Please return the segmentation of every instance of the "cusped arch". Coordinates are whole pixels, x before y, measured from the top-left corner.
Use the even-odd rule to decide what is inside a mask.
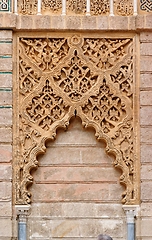
[[[29,204],[31,200],[31,195],[27,187],[33,182],[31,170],[38,167],[37,155],[46,151],[45,142],[49,139],[55,139],[57,128],[67,128],[70,120],[73,116],[77,116],[81,119],[83,127],[90,127],[94,128],[96,138],[106,142],[106,153],[113,153],[116,157],[114,162],[114,166],[120,168],[122,172],[120,182],[125,185],[126,190],[122,195],[122,204],[135,204],[138,200],[138,185],[135,144],[135,132],[133,115],[134,111],[133,90],[133,57],[132,52],[133,44],[133,40],[128,38],[124,39],[108,38],[92,38],[78,34],[65,37],[46,38],[42,37],[32,38],[25,37],[19,38],[17,51],[20,53],[17,60],[19,66],[18,70],[19,83],[17,87],[18,102],[16,104],[18,113],[16,121],[16,128],[17,136],[15,145],[16,149],[16,158],[14,168],[15,200],[16,204]]]

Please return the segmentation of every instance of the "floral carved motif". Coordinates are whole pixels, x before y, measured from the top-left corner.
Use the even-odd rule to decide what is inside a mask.
[[[91,11],[92,15],[103,15],[109,13],[110,9],[109,0],[92,0],[90,1],[91,7]]]
[[[83,47],[84,53],[84,55],[88,56],[89,60],[97,67],[103,70],[107,70],[110,69],[126,55],[126,53],[125,49],[127,44],[130,40],[128,39],[120,40],[122,41],[115,39],[117,40],[107,39],[86,39]]]
[[[37,14],[37,0],[19,0],[18,3],[18,9],[19,13],[23,14],[27,14],[31,15],[33,14]]]
[[[92,126],[95,130],[95,135],[97,139],[104,139],[107,144],[106,151],[115,155],[114,165],[122,170],[122,174],[119,181],[126,186],[126,190],[122,195],[122,202],[126,204],[137,203],[138,193],[136,174],[136,155],[135,150],[136,138],[134,126],[134,101],[133,62],[133,38],[93,38],[74,35],[70,35],[69,37],[31,38],[24,37],[19,39],[18,48],[18,76],[19,80],[17,96],[17,107],[18,116],[16,122],[16,130],[18,134],[16,145],[15,186],[16,191],[15,200],[17,204],[28,204],[31,200],[31,195],[28,189],[28,185],[32,184],[33,180],[31,170],[38,167],[37,155],[45,152],[45,144],[46,140],[55,138],[57,128],[61,127],[68,128],[69,122],[72,117],[77,115],[81,118],[83,126],[86,127]]]
[[[149,12],[152,11],[152,1],[150,0],[140,0],[140,8],[141,10]]]
[[[115,11],[117,15],[127,16],[132,15],[133,15],[133,0],[128,0],[130,1],[126,0],[116,0],[114,4],[115,8]]]

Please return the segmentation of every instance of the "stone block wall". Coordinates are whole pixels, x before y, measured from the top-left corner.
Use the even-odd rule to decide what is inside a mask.
[[[141,81],[140,90],[140,112],[141,134],[141,144],[140,142],[141,150],[141,234],[141,239],[146,240],[150,240],[152,237],[152,231],[151,227],[152,221],[152,196],[151,192],[152,186],[152,32],[144,32],[140,34],[140,52],[141,56],[140,71],[140,77]]]
[[[113,167],[114,156],[108,156],[105,152],[105,143],[96,141],[93,130],[83,130],[80,119],[72,119],[70,126],[66,131],[60,129],[57,133],[57,137],[55,141],[47,143],[47,148],[46,153],[39,158],[39,168],[33,173],[34,183],[30,189],[32,196],[31,214],[28,221],[29,231],[29,239],[35,240],[40,239],[74,239],[95,239],[98,234],[104,232],[113,236],[115,240],[126,238],[126,225],[125,214],[122,208],[121,199],[121,195],[124,190],[123,186],[120,185],[119,180],[121,173]]]
[[[13,38],[11,29],[10,31],[1,30],[0,33],[0,240],[10,240],[12,236],[12,48],[12,38]]]

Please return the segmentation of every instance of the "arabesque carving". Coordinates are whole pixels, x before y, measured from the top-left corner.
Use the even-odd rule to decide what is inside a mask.
[[[37,38],[19,37],[18,48],[19,55],[17,61],[19,64],[18,74],[19,82],[17,96],[17,106],[16,130],[17,134],[16,143],[16,157],[14,169],[15,175],[15,200],[17,204],[29,204],[31,201],[31,195],[27,187],[34,181],[30,171],[38,167],[37,155],[45,152],[45,144],[46,140],[55,138],[57,128],[62,127],[67,129],[70,119],[74,116],[79,116],[84,127],[94,127],[96,138],[100,140],[104,139],[107,144],[106,151],[115,155],[114,165],[122,170],[122,174],[120,178],[120,182],[125,185],[126,189],[122,196],[122,203],[129,204],[137,203],[138,197],[138,180],[136,174],[136,130],[134,127],[134,111],[135,105],[134,98],[133,65],[133,38],[93,38],[76,35],[71,35],[67,37],[57,37],[49,38],[41,37]]]
[[[26,14],[24,15],[28,14],[30,15],[34,14],[37,14],[37,7],[38,1],[36,0],[19,0],[17,1],[18,3],[17,2],[18,8],[18,12],[22,14]]]
[[[67,3],[67,10],[72,12],[73,13],[78,14],[82,14],[86,12],[86,0],[68,0]]]
[[[57,11],[61,10],[62,6],[62,0],[42,0],[42,10],[51,10],[53,12],[59,12]]]
[[[90,7],[91,13],[93,15],[102,15],[109,14],[110,10],[110,7],[109,0],[90,0],[90,5],[91,9]]]
[[[126,16],[133,15],[133,0],[115,0],[114,4],[115,8],[115,14],[123,16]]]

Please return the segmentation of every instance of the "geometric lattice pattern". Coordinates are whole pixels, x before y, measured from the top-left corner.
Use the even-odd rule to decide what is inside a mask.
[[[140,8],[141,10],[149,12],[152,11],[152,0],[140,0]]]
[[[95,128],[95,135],[97,139],[104,139],[107,144],[106,151],[115,155],[114,166],[121,169],[122,173],[120,181],[126,188],[122,195],[122,200],[123,204],[133,204],[137,203],[139,190],[138,183],[136,144],[136,131],[137,127],[134,113],[136,106],[135,98],[134,67],[133,56],[134,58],[133,38],[109,38],[84,36],[80,34],[59,35],[52,37],[39,37],[35,38],[29,37],[22,37],[18,38],[17,53],[17,63],[16,102],[14,105],[16,108],[14,121],[16,122],[15,129],[15,154],[14,176],[15,200],[16,204],[27,204],[31,202],[31,194],[28,187],[34,181],[30,170],[38,168],[38,162],[37,157],[40,153],[44,153],[46,148],[44,143],[49,139],[54,139],[58,128],[67,128],[72,117],[76,116],[80,117],[85,128],[90,127]]]
[[[1,0],[0,3],[0,11],[3,11],[1,12],[6,11],[8,11],[6,12],[10,11],[10,7],[11,3],[10,5],[11,0]]]

